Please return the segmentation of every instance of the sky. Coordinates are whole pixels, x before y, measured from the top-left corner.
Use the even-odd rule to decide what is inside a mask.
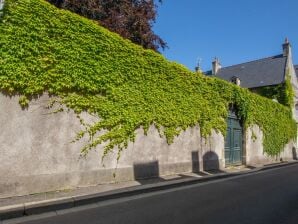
[[[282,54],[282,44],[287,36],[291,44],[294,62],[298,65],[298,0],[163,0],[162,4],[158,6],[158,15],[153,28],[154,32],[160,36],[168,44],[169,48],[161,52],[167,59],[181,63],[193,71],[199,60],[203,71],[210,70],[212,61],[214,57],[218,57],[223,67],[275,55]]]

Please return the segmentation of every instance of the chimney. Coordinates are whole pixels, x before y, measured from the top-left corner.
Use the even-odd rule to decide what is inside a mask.
[[[287,37],[285,40],[285,42],[282,46],[283,50],[283,56],[285,57],[289,56],[289,55],[291,52],[291,43],[290,45],[289,41]]]
[[[198,59],[197,66],[195,67],[195,71],[198,73],[202,73],[203,72],[201,68],[201,63],[202,59]]]
[[[212,75],[216,75],[218,72],[220,68],[221,70],[221,65],[218,58],[216,57],[215,57],[213,62],[212,63]]]

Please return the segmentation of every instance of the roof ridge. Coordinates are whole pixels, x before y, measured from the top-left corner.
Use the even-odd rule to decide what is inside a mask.
[[[267,57],[254,60],[250,61],[237,64],[231,65],[224,67],[223,67],[219,70],[223,70],[223,69],[232,67],[246,64],[250,63],[264,60],[269,59],[276,58],[281,56],[284,57],[283,54],[278,54],[280,55],[276,55]]]

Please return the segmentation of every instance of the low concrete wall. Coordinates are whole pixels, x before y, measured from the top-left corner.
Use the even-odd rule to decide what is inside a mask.
[[[88,154],[86,158],[80,157],[80,150],[87,142],[87,138],[71,144],[77,133],[83,128],[73,111],[53,113],[46,107],[50,98],[46,95],[31,101],[28,109],[22,110],[18,102],[18,97],[10,97],[0,94],[0,125],[1,129],[0,140],[0,197],[4,197],[65,189],[81,186],[86,186],[119,181],[124,181],[152,176],[157,176],[209,169],[224,168],[224,153],[223,149],[224,139],[222,135],[214,132],[208,139],[201,138],[199,127],[189,128],[176,137],[173,144],[168,145],[165,139],[161,138],[156,128],[151,126],[146,137],[142,129],[138,129],[135,143],[129,143],[128,148],[122,152],[120,160],[116,162],[117,150],[113,151],[102,161],[103,146],[99,146]],[[95,122],[96,118],[86,114],[81,115],[89,122]],[[112,176],[115,172],[116,177]]]

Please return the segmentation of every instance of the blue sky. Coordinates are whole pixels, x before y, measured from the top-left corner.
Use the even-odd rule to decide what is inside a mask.
[[[168,43],[169,48],[161,53],[170,60],[185,65],[193,71],[199,57],[201,61],[202,70],[207,70],[211,68],[211,62],[216,55],[219,58],[222,66],[227,66],[278,54],[282,52],[281,46],[284,41],[285,37],[288,37],[292,47],[293,56],[295,64],[298,64],[298,0],[193,0],[163,0],[163,4],[159,5],[157,21],[154,26],[154,31]]]

